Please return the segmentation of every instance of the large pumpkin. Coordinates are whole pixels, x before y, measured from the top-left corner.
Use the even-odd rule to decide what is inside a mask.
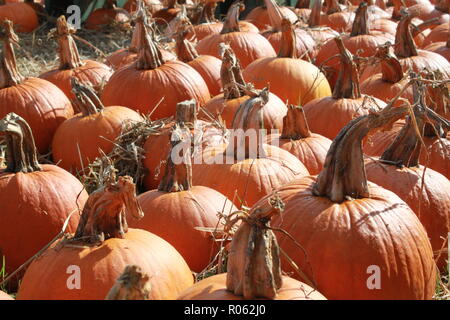
[[[150,113],[153,120],[172,116],[175,112],[176,104],[181,101],[195,99],[202,106],[209,100],[210,94],[207,86],[200,74],[188,65],[180,61],[165,61],[159,49],[156,45],[153,39],[154,35],[150,33],[149,27],[144,23],[144,32],[141,33],[141,46],[139,50],[139,57],[137,61],[127,67],[121,68],[114,73],[104,88],[101,97],[102,102],[106,105],[118,105],[125,106],[145,114]],[[142,15],[140,19],[145,19]]]
[[[307,33],[314,39],[316,43],[319,47],[328,41],[335,37],[339,35],[339,33],[329,27],[323,26],[322,21],[322,1],[315,1],[312,7],[308,16]]]
[[[22,300],[46,299],[53,300],[97,300],[104,299],[115,282],[127,265],[132,264],[138,264],[151,278],[152,290],[149,298],[155,300],[175,299],[179,293],[193,284],[193,276],[188,266],[182,257],[169,243],[157,236],[144,230],[127,228],[127,216],[135,218],[141,218],[143,214],[135,196],[135,186],[130,177],[119,177],[117,183],[112,176],[105,186],[91,194],[84,207],[76,233],[72,236],[57,242],[31,263],[25,274],[17,295],[17,299]]]
[[[3,24],[5,33],[0,69],[0,118],[11,112],[13,112],[23,117],[29,124],[33,132],[37,148],[40,153],[47,153],[49,149],[53,135],[59,125],[65,120],[73,115],[73,108],[67,96],[56,86],[50,82],[39,78],[24,78],[18,71],[13,45],[18,43],[18,38],[13,29],[12,23],[6,20]]]
[[[7,167],[0,171],[0,201],[1,205],[0,224],[0,256],[5,257],[6,267],[0,263],[0,269],[5,268],[7,274],[10,274],[41,250],[46,245],[61,231],[66,220],[71,217],[67,225],[66,232],[74,232],[79,219],[78,207],[82,207],[87,199],[87,195],[82,184],[68,172],[54,165],[40,165],[37,160],[36,148],[31,130],[25,120],[16,114],[10,113],[0,120],[0,134],[6,138],[7,146]],[[24,273],[18,273],[10,285],[14,286]]]
[[[101,88],[109,79],[113,71],[109,67],[102,63],[92,60],[81,60],[78,50],[72,35],[76,31],[72,27],[68,25],[65,16],[60,16],[57,21],[57,35],[59,47],[59,68],[48,71],[40,75],[40,78],[50,81],[57,86],[66,94],[69,99],[76,98],[72,92],[71,80],[75,78],[83,83],[92,87],[98,92]]]
[[[282,29],[283,33],[282,45],[277,57],[269,57],[258,59],[246,67],[243,73],[245,80],[254,84],[256,88],[260,89],[269,86],[271,91],[282,99],[283,101],[291,104],[302,105],[314,99],[324,97],[331,94],[331,90],[327,80],[323,74],[317,67],[310,63],[297,58],[297,53],[296,44],[297,38],[295,34],[293,26],[287,19],[283,19],[283,25]]]
[[[114,106],[104,107],[99,98],[92,89],[79,83],[74,77],[73,80],[73,91],[75,95],[74,103],[80,112],[73,117],[68,119],[61,124],[56,131],[52,143],[52,153],[53,161],[66,170],[76,173],[85,168],[98,157],[109,154],[112,150],[116,139],[127,125],[133,122],[138,122],[143,120],[141,116],[136,112],[128,108],[119,106]]]
[[[340,4],[338,0],[325,0],[326,8],[326,14],[322,16],[322,21],[323,25],[327,26],[340,33],[347,32],[352,28],[352,24],[355,18],[355,13],[349,10]]]
[[[38,16],[32,6],[26,3],[8,3],[0,5],[0,22],[7,20],[12,21],[16,27],[16,32],[31,32],[35,30],[39,25],[39,21]]]
[[[316,177],[306,177],[295,181],[278,189],[252,207],[250,214],[257,212],[265,212],[268,216],[273,215],[272,226],[285,231],[276,235],[281,248],[292,260],[290,264],[287,259],[282,259],[282,271],[291,272],[295,270],[291,266],[292,261],[315,284],[317,289],[329,299],[431,299],[435,292],[436,280],[436,272],[431,245],[426,232],[416,215],[397,195],[366,180],[361,145],[361,141],[370,130],[376,129],[405,115],[408,111],[407,107],[391,108],[355,119],[342,129],[329,150],[323,171]],[[285,204],[282,215],[277,214],[276,209],[266,206],[270,197],[276,197]]]

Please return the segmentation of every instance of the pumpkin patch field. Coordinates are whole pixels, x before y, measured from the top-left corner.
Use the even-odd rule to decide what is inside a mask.
[[[57,12],[54,1],[0,1],[0,300],[450,300],[450,0],[300,0],[295,4],[273,0],[244,1],[196,0],[165,0],[91,1],[97,5]]]

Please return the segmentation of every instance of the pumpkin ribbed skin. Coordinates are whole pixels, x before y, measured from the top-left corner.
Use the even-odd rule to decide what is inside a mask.
[[[188,29],[188,34],[187,32],[186,38],[191,39],[195,39],[199,41],[211,35],[216,34],[220,34],[223,27],[223,22],[212,22],[210,23],[204,23],[197,25],[195,25]],[[238,23],[241,31],[259,33],[259,29],[253,24],[246,21],[239,21]]]
[[[130,14],[125,10],[121,8],[108,9],[104,8],[99,8],[92,12],[87,19],[84,26],[86,29],[93,30],[99,30],[103,28],[107,28],[111,24],[115,23],[121,26],[121,27],[125,27],[125,25],[129,25],[130,19]]]
[[[431,169],[424,170],[424,166],[412,167],[405,167],[401,168],[391,165],[384,165],[375,160],[369,160],[366,164],[367,179],[382,187],[393,192],[401,198],[415,213],[425,228],[430,239],[432,247],[435,252],[447,247],[445,238],[450,231],[450,195],[447,190],[450,190],[450,182],[446,177]],[[437,262],[438,267],[443,269],[446,264],[447,255],[444,253]]]
[[[195,99],[200,105],[204,105],[210,98],[208,87],[200,74],[187,64],[179,61],[169,61],[155,69],[145,70],[137,70],[134,64],[116,71],[112,76],[102,92],[101,99],[106,106],[111,105],[118,105],[125,106],[145,114],[153,110],[159,102],[159,107],[152,113],[152,119],[159,119],[173,115],[175,110],[176,104],[181,101]],[[139,92],[139,94],[132,94],[132,92]]]
[[[29,124],[32,129],[37,149],[41,153],[47,153],[49,149],[55,131],[62,122],[73,115],[73,108],[67,96],[56,86],[50,82],[43,79],[35,78],[28,78],[17,85],[0,89],[0,118],[8,113],[13,112],[24,118]]]
[[[85,116],[80,113],[62,123],[55,133],[52,144],[53,156],[53,161],[66,170],[75,172],[84,168],[98,157],[102,155],[101,151],[105,154],[109,154],[113,148],[115,139],[121,134],[124,126],[128,123],[142,121],[142,117],[134,111],[128,108],[117,106],[109,106],[98,113]]]
[[[432,251],[426,232],[418,219],[409,207],[395,194],[369,182],[370,198],[366,198],[335,203],[324,197],[313,196],[312,187],[316,180],[312,177],[305,177],[277,190],[277,194],[285,204],[283,213],[272,218],[272,226],[284,229],[304,248],[307,256],[288,238],[279,232],[277,236],[280,246],[305,274],[317,283],[317,289],[329,299],[431,299],[434,293],[436,272],[432,256]],[[378,266],[381,271],[381,290],[372,290],[368,289],[368,279],[373,272],[368,272],[369,266]],[[282,258],[282,268],[286,271],[293,271],[288,263]],[[267,198],[263,198],[259,204],[267,203]],[[257,203],[251,211],[259,207]]]
[[[350,30],[355,16],[355,12],[341,11],[343,12],[338,12],[331,14],[323,15],[322,18],[322,24],[329,27],[338,32],[346,32]]]
[[[144,272],[149,275],[152,288],[149,299],[156,300],[175,299],[179,293],[193,284],[193,277],[186,263],[179,253],[167,242],[154,234],[138,229],[130,229],[124,235],[123,239],[113,238],[106,240],[101,245],[83,246],[75,246],[55,244],[29,266],[23,280],[17,296],[17,300],[34,300],[38,299],[59,300],[103,300],[126,266],[130,264],[138,264]],[[70,290],[67,285],[68,278],[67,269],[71,265],[80,266],[81,278],[81,288],[77,290]]]
[[[304,60],[309,61],[314,59],[317,53],[317,44],[314,38],[310,34],[310,32],[302,29],[294,29],[295,34],[296,38],[296,56]],[[279,51],[282,45],[282,32],[275,32],[269,31],[261,34],[269,40],[269,41],[273,47],[276,52],[280,52]]]
[[[264,31],[271,27],[271,22],[269,17],[268,10],[266,7],[259,6],[254,8],[247,14],[246,19],[248,21],[255,25],[259,30]],[[285,18],[289,19],[291,23],[295,23],[298,19],[296,14],[290,9],[286,7],[279,7],[281,13]]]
[[[243,296],[238,296],[227,290],[226,283],[226,273],[215,275],[202,280],[186,290],[182,292],[178,298],[178,300],[244,300]],[[307,285],[301,282],[286,276],[282,276],[283,284],[274,300],[327,300],[324,296]]]
[[[69,214],[73,213],[68,225],[67,232],[74,232],[78,223],[79,217],[78,208],[83,206],[87,198],[87,193],[83,190],[83,186],[76,178],[66,171],[54,165],[41,165],[42,170],[28,173],[10,173],[0,170],[0,202],[2,206],[0,218],[0,253],[6,257],[6,273],[11,273],[45,246],[60,232],[63,225]]]
[[[215,190],[202,186],[193,186],[188,191],[172,192],[167,192],[155,190],[141,194],[138,199],[144,213],[144,217],[138,221],[130,223],[131,227],[143,229],[153,233],[159,236],[167,241],[176,248],[179,253],[183,256],[191,269],[196,272],[200,272],[207,267],[210,261],[216,254],[219,247],[218,243],[214,241],[213,235],[207,231],[196,230],[197,227],[209,228],[213,229],[220,226],[219,222],[218,213],[222,213],[226,215],[237,210],[230,200]]]
[[[433,52],[438,54],[442,56],[449,61],[450,61],[450,47],[446,45],[448,44],[445,42],[434,42],[436,43],[432,43],[425,47],[425,50]]]
[[[407,79],[400,81],[396,83],[387,82],[382,79],[382,74],[375,74],[367,79],[361,83],[360,88],[362,93],[368,96],[372,96],[381,100],[387,103],[397,95],[403,88],[407,84]],[[400,97],[408,100],[413,104],[412,88],[408,87],[403,93]],[[399,105],[405,103],[398,99],[394,104],[394,106]]]
[[[422,47],[425,47],[433,43],[447,41],[449,37],[449,33],[450,23],[444,23],[434,28],[426,37],[423,42]]]
[[[187,62],[188,66],[189,65],[199,73],[205,81],[208,87],[209,91],[212,96],[218,95],[220,93],[222,86],[221,84],[220,71],[222,63],[221,60],[213,56],[207,55],[201,55],[191,61]]]
[[[61,69],[51,70],[40,75],[39,77],[48,81],[54,84],[64,92],[69,99],[74,99],[75,97],[72,91],[71,79],[74,77],[81,82],[92,87],[97,88],[104,82],[108,81],[113,72],[111,68],[102,63],[91,60],[83,60],[83,66],[72,69],[60,70]]]
[[[115,70],[119,69],[123,67],[128,66],[135,62],[138,57],[138,53],[130,50],[126,48],[120,49],[114,52],[106,58],[108,64]],[[176,60],[176,56],[169,51],[161,49],[162,56],[165,61],[169,61]]]
[[[38,17],[34,9],[29,4],[23,3],[9,3],[0,6],[0,21],[9,20],[13,22],[17,32],[22,32],[26,33],[34,31],[39,25]]]

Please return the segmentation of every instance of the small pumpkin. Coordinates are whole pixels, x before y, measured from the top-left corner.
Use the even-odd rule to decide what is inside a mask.
[[[129,28],[130,24],[131,17],[128,11],[124,9],[117,6],[117,0],[106,0],[102,8],[98,8],[91,12],[89,16],[85,22],[84,27],[89,30],[99,30],[108,28],[112,26],[117,26],[120,28],[125,29]]]
[[[0,3],[0,22],[7,20],[12,21],[15,26],[17,32],[29,33],[34,31],[39,25],[39,21],[38,16],[32,6],[27,3],[3,3],[6,1],[2,0]]]

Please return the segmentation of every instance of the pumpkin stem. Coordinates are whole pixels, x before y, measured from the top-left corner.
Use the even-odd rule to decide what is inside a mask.
[[[164,176],[159,185],[158,190],[165,192],[177,192],[189,190],[192,186],[192,174],[191,153],[192,139],[190,130],[183,125],[176,123],[172,129],[171,142],[171,150],[168,155],[166,168]],[[195,101],[187,101],[181,103],[195,105]]]
[[[341,37],[337,37],[334,39],[339,49],[341,63],[340,70],[336,84],[333,93],[333,99],[340,99],[344,98],[351,99],[356,99],[361,98],[361,94],[359,84],[359,69],[354,57],[345,47]]]
[[[223,27],[220,33],[225,34],[233,32],[238,32],[240,31],[239,20],[239,14],[246,9],[244,3],[239,0],[238,0],[231,5],[228,11],[224,22]]]
[[[186,34],[188,33],[188,30],[184,29],[186,30],[180,30],[176,36],[175,38],[176,42],[176,45],[175,50],[179,60],[183,62],[187,63],[194,60],[199,57],[199,56],[195,47],[189,40],[185,39]]]
[[[283,120],[283,129],[281,139],[285,139],[298,140],[309,137],[311,136],[311,132],[308,125],[304,111],[303,107],[299,106],[292,105],[288,105],[288,110],[286,115]]]
[[[114,176],[106,182],[104,186],[93,192],[89,197],[85,205],[73,240],[78,240],[87,243],[100,243],[111,238],[124,238],[125,233],[128,231],[127,216],[131,216],[137,219],[142,218],[144,214],[136,198],[136,187],[131,177],[127,176],[121,176],[116,180]]]
[[[243,87],[247,86],[242,74],[242,69],[239,60],[230,46],[224,43],[220,43],[219,46],[222,59],[221,71],[220,72],[224,95],[224,99],[227,100],[235,99],[241,97],[245,95]]]
[[[155,69],[159,67],[165,63],[160,50],[156,44],[154,40],[154,31],[148,26],[146,21],[142,20],[143,29],[141,33],[141,38],[140,40],[141,46],[139,49],[139,53],[138,58],[136,62],[136,68],[139,70],[151,70]]]
[[[319,27],[321,25],[322,5],[322,0],[311,0],[313,1],[313,5],[311,9],[311,11],[308,22],[308,26],[311,28]]]
[[[448,107],[450,99],[450,95],[448,85],[444,82],[439,83],[435,83],[427,87],[427,98],[428,106],[438,114],[444,118],[449,119],[450,117],[450,111]],[[433,126],[427,123],[425,126],[424,133],[425,137],[434,137],[438,136],[445,137],[446,133],[441,126]],[[434,72],[429,72],[425,75],[426,79],[433,81],[441,81],[445,79],[442,73],[438,71]]]
[[[228,259],[226,284],[227,290],[231,291],[238,296],[242,296],[246,299],[264,298],[268,299],[272,299],[276,298],[278,290],[282,287],[283,282],[282,277],[280,259],[280,250],[276,237],[270,227],[270,220],[275,211],[279,214],[284,210],[284,202],[276,195],[267,200],[267,203],[260,206],[258,210],[254,210],[244,218],[239,228],[233,236],[231,243]]]
[[[273,0],[264,0],[265,5],[267,9],[267,11],[272,29],[274,31],[280,31],[282,27],[282,22],[285,18],[278,4]]]
[[[149,275],[142,271],[141,267],[134,265],[127,265],[124,271],[119,277],[114,285],[106,296],[105,300],[150,300],[151,286],[150,279]]]
[[[19,38],[14,31],[12,22],[8,20],[4,20],[2,25],[3,25],[2,31],[0,35],[3,41],[3,50],[1,55],[0,68],[0,88],[5,88],[17,85],[21,83],[25,79],[18,70],[17,66],[17,62],[14,49],[14,45],[18,45]]]
[[[382,80],[386,82],[396,83],[403,79],[403,72],[402,67],[399,61],[391,51],[391,45],[389,42],[385,44],[380,46],[375,56],[383,60],[381,62],[382,76]]]
[[[332,13],[342,12],[342,10],[339,4],[338,0],[325,0],[325,2],[327,6],[327,10],[326,14],[329,15],[334,14]]]
[[[392,20],[397,21],[401,19],[402,18],[401,11],[402,8],[406,8],[407,7],[404,2],[403,0],[391,0],[393,4],[393,12],[391,18]]]
[[[6,172],[17,173],[21,172],[26,173],[38,171],[42,171],[38,162],[37,151],[35,145],[34,138],[31,129],[26,121],[21,117],[14,113],[10,113],[0,120],[0,132],[5,137],[7,148],[6,147],[7,157],[7,165]]]
[[[203,7],[201,15],[199,22],[202,23],[212,23],[217,21],[217,19],[215,17],[215,11],[217,6],[217,2],[207,2]]]
[[[418,25],[411,24],[411,33],[413,38],[415,37],[422,32],[430,28],[433,28],[441,24],[439,22],[439,17],[434,17],[436,18],[429,19]]]
[[[76,98],[72,101],[75,107],[82,113],[84,117],[101,112],[105,108],[103,104],[100,99],[91,87],[81,84],[75,77],[71,78],[72,91]]]
[[[352,26],[352,30],[350,36],[351,37],[353,37],[361,35],[368,35],[370,32],[369,27],[368,10],[367,12],[368,6],[366,2],[361,2],[358,7],[355,14],[355,18]]]
[[[297,42],[294,27],[291,22],[287,19],[283,18],[281,25],[282,36],[280,49],[278,53],[278,57],[291,58],[296,59],[297,57],[296,40]]]
[[[236,111],[232,123],[233,133],[231,142],[225,151],[227,154],[231,151],[236,160],[264,158],[263,139],[262,135],[264,128],[263,107],[266,105],[269,99],[269,90],[266,88],[259,90],[254,89],[251,85],[247,85],[244,89],[246,95],[250,96],[250,98],[243,102]]]
[[[411,21],[413,17],[408,11],[401,9],[402,17],[398,24],[396,32],[395,46],[394,47],[396,56],[400,58],[405,58],[419,55],[418,54],[417,49],[414,40],[412,36],[411,27]]]
[[[81,59],[75,42],[72,36],[76,31],[73,27],[68,25],[65,16],[61,15],[57,20],[57,26],[56,33],[59,46],[58,50],[60,62],[59,68],[60,70],[73,69],[80,67],[84,64]]]
[[[144,31],[144,21],[147,21],[146,11],[145,9],[142,1],[140,1],[139,0],[137,9],[134,13],[134,18],[133,16],[134,24],[135,24],[131,41],[131,43],[128,50],[131,52],[137,53],[138,51],[141,47],[141,39],[143,38],[142,34]]]

